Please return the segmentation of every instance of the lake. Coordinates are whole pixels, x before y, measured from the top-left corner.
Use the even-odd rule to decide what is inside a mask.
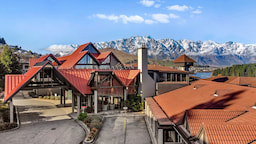
[[[198,72],[191,75],[194,76],[201,78],[202,79],[203,79],[211,77],[212,73],[213,72]]]

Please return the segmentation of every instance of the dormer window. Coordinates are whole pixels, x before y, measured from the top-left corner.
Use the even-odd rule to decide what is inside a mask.
[[[82,51],[86,51],[87,49],[90,53],[94,54],[98,54],[98,52],[90,43],[89,45],[82,50]]]

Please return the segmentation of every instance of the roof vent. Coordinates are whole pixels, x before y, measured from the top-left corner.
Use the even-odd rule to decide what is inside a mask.
[[[217,89],[214,94],[212,95],[216,97],[219,96],[218,93]]]
[[[201,87],[205,86],[205,84],[195,84],[193,88],[195,90]]]

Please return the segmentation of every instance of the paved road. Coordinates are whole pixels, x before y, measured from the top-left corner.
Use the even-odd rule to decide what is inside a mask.
[[[49,121],[37,123],[26,124],[22,125],[19,129],[7,132],[0,133],[0,144],[79,144],[84,138],[85,133],[84,133],[83,129],[74,122],[74,120],[60,120],[56,121]]]
[[[103,126],[98,138],[96,142],[96,144],[151,144],[151,142],[149,134],[143,117],[141,116],[126,116],[128,117],[120,116],[115,116],[113,117],[108,117],[106,118]]]
[[[14,104],[18,107],[20,114],[21,125],[19,129],[5,132],[0,132],[0,144],[8,143],[11,144],[70,144],[78,144],[85,138],[85,133],[83,129],[73,120],[67,115],[71,111],[71,107],[59,108],[55,107],[55,102],[51,102],[43,100],[28,99],[24,99],[20,97],[16,97],[14,100]]]

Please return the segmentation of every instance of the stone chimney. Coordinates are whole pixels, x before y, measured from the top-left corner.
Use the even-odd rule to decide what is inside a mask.
[[[142,47],[140,48],[138,48],[138,70],[140,70],[140,78],[139,93],[142,97],[143,98],[150,96],[154,96],[155,95],[155,91],[156,85],[155,87],[155,82],[148,74],[148,52],[147,54],[148,48],[147,49],[146,44],[142,44]]]

